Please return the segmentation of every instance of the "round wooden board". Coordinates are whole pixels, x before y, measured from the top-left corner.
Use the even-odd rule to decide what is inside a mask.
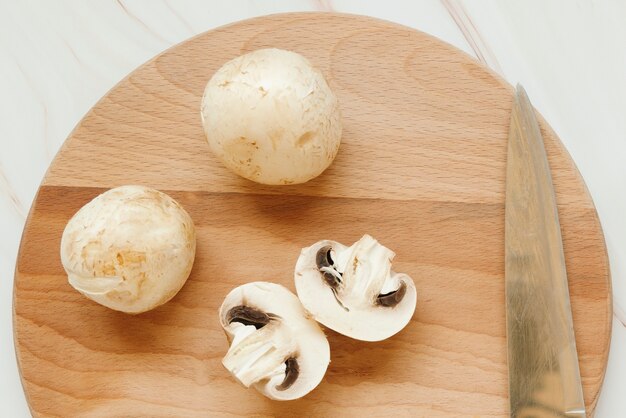
[[[166,51],[131,74],[107,94],[79,124],[53,162],[41,186],[25,228],[15,276],[14,324],[17,354],[27,399],[36,417],[228,417],[255,416],[332,417],[392,416],[397,417],[503,417],[508,410],[504,291],[504,196],[506,149],[512,90],[504,81],[455,48],[422,33],[384,21],[349,15],[307,13],[262,17],[213,30]],[[358,342],[327,330],[333,357],[326,376],[318,388],[301,400],[280,403],[238,385],[220,363],[228,344],[218,323],[217,310],[229,289],[252,280],[271,280],[294,290],[293,269],[301,248],[325,237],[349,244],[368,232],[397,252],[394,269],[411,274],[418,288],[418,306],[412,321],[400,334],[380,343]],[[344,135],[339,155],[329,170],[313,181],[300,186],[264,187],[238,178],[220,165],[210,153],[200,125],[199,108],[205,82],[224,62],[240,54],[262,47],[277,47],[301,52],[323,71],[342,104]],[[190,212],[198,229],[198,248],[194,269],[186,285],[170,303],[138,317],[114,312],[85,299],[68,285],[58,254],[63,227],[76,210],[106,189],[124,184],[142,184],[168,192]],[[611,290],[605,244],[593,203],[575,166],[555,134],[541,122],[557,194],[585,398],[590,410],[594,409],[604,375],[611,331]]]

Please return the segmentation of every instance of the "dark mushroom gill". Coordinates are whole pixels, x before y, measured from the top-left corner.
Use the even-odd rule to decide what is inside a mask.
[[[401,282],[400,286],[397,290],[384,294],[379,294],[376,300],[378,305],[389,307],[393,307],[400,303],[406,293],[406,286],[405,282]]]
[[[299,366],[297,360],[294,358],[288,358],[285,362],[286,368],[285,373],[285,377],[282,383],[275,388],[281,392],[287,389],[292,386],[297,379],[299,375]]]
[[[329,244],[319,249],[316,255],[316,265],[318,269],[322,275],[326,283],[333,288],[338,286],[342,281],[337,277],[331,273],[320,270],[325,267],[330,268],[336,271],[340,276],[341,274],[337,270],[331,255],[332,248]]]
[[[246,325],[253,325],[257,330],[268,324],[271,319],[276,317],[272,314],[268,314],[247,306],[240,305],[234,307],[229,310],[226,316],[227,323],[237,322]]]

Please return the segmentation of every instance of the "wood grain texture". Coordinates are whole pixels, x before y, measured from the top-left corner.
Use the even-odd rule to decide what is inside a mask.
[[[14,317],[17,355],[30,408],[37,417],[204,417],[331,417],[369,416],[420,417],[503,417],[508,409],[504,293],[504,196],[506,149],[512,90],[505,82],[460,51],[417,31],[371,18],[331,14],[287,14],[249,20],[208,32],[173,48],[139,68],[108,93],[83,119],[61,149],[44,179],[25,228],[16,271]],[[397,252],[394,269],[412,274],[418,289],[418,306],[412,322],[399,334],[381,343],[363,343],[328,331],[332,361],[325,378],[318,388],[300,401],[276,403],[238,385],[219,363],[228,346],[216,314],[223,298],[232,287],[253,280],[272,280],[293,289],[293,268],[301,247],[324,238],[350,243],[367,232]],[[323,71],[341,101],[344,127],[343,143],[336,161],[322,176],[304,185],[281,187],[260,186],[232,175],[213,158],[204,139],[199,117],[200,98],[209,76],[227,60],[250,50],[272,46],[301,52]],[[68,285],[58,256],[62,228],[76,210],[105,189],[124,184],[144,184],[169,193],[189,211],[198,229],[197,257],[190,279],[174,300],[150,313],[134,316],[111,311],[82,297]],[[576,167],[555,135],[544,121],[542,129],[553,174],[562,229],[577,342],[586,403],[593,412],[603,378],[610,336],[611,296],[607,257],[602,232],[590,197]]]

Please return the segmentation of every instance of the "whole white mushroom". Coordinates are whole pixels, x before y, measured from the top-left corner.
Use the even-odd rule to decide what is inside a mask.
[[[228,168],[245,178],[262,184],[279,185],[303,183],[321,174],[333,161],[338,151],[342,130],[338,101],[320,71],[313,67],[307,59],[296,53],[278,49],[261,49],[238,57],[224,64],[212,77],[207,84],[202,101],[201,114],[204,130],[211,150]]]
[[[90,299],[112,309],[129,313],[140,313],[154,308],[170,300],[182,287],[190,274],[195,256],[196,240],[194,224],[187,212],[174,200],[164,193],[143,186],[123,186],[106,191],[82,207],[69,221],[63,233],[61,244],[61,260],[71,286]]]

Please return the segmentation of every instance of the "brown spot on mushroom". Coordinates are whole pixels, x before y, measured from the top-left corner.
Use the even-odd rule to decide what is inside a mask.
[[[120,266],[131,264],[141,263],[146,261],[146,256],[145,252],[128,250],[124,250],[116,253],[116,260]]]
[[[382,306],[389,307],[393,307],[397,305],[402,300],[406,293],[407,286],[406,286],[405,282],[401,282],[400,286],[397,290],[384,294],[378,295],[376,300],[377,304]]]
[[[310,131],[307,131],[298,138],[295,143],[296,147],[301,148],[308,144],[314,137],[314,132]]]
[[[299,375],[299,366],[297,360],[294,358],[288,358],[285,362],[286,368],[285,373],[285,377],[282,383],[275,388],[281,392],[287,389],[292,386],[297,379]]]
[[[116,268],[113,262],[104,262],[104,261],[94,265],[95,269],[94,273],[95,273],[96,276],[101,276],[108,277],[116,275]]]

